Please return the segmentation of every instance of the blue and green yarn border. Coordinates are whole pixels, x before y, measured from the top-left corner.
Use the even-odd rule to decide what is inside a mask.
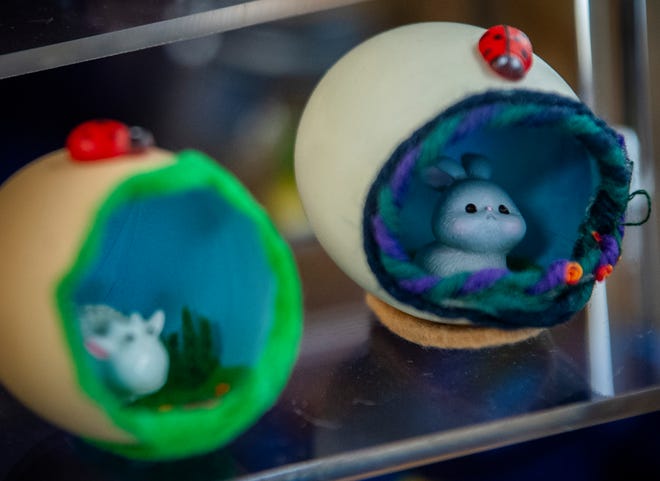
[[[55,297],[62,325],[76,369],[81,390],[103,409],[116,425],[135,437],[136,444],[121,444],[92,439],[88,441],[110,451],[130,458],[155,460],[179,458],[208,452],[233,439],[273,405],[286,383],[296,360],[302,332],[302,298],[300,282],[293,254],[268,217],[249,192],[233,175],[204,154],[193,150],[186,150],[175,155],[174,164],[128,177],[119,183],[101,203],[82,241],[77,258],[56,285]],[[116,396],[103,387],[88,363],[76,324],[76,310],[72,299],[78,282],[100,248],[107,219],[119,208],[129,202],[153,196],[173,194],[191,189],[210,189],[254,224],[277,283],[277,289],[272,310],[272,322],[266,345],[247,376],[222,397],[217,405],[192,409],[175,407],[165,412],[147,408],[123,406]]]
[[[611,269],[619,257],[623,233],[624,214],[628,202],[632,165],[627,155],[623,138],[580,102],[554,94],[522,90],[491,91],[469,97],[447,109],[414,133],[399,146],[383,166],[368,192],[363,217],[363,243],[369,266],[384,289],[399,302],[444,318],[466,317],[476,324],[506,328],[531,327],[546,327],[565,321],[584,306],[590,297],[594,282],[602,279],[604,270]],[[596,161],[600,177],[600,182],[577,231],[571,259],[557,259],[547,269],[533,268],[517,271],[492,269],[442,278],[430,275],[412,261],[412,256],[399,241],[398,235],[402,228],[399,213],[406,200],[411,179],[415,173],[434,163],[445,148],[482,128],[502,128],[506,127],[555,128],[579,141]]]

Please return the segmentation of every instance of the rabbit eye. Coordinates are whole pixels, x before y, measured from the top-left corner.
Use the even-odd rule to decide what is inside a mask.
[[[155,331],[154,330],[153,326],[149,325],[147,326],[146,327],[146,333],[149,335],[153,335]]]
[[[508,215],[510,212],[508,208],[505,205],[501,204],[500,204],[498,209],[500,213]]]
[[[134,335],[129,333],[129,334],[124,335],[123,340],[126,343],[130,343],[134,341]]]
[[[475,213],[477,212],[477,208],[475,204],[471,203],[470,203],[465,206],[465,211],[468,213]]]

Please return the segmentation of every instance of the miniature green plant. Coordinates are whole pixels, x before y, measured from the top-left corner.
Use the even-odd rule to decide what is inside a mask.
[[[220,364],[218,358],[218,349],[213,350],[213,341],[210,321],[206,318],[201,316],[194,320],[192,314],[188,308],[184,307],[182,311],[182,318],[181,343],[179,337],[179,333],[173,333],[167,338],[165,343],[170,359],[170,367],[167,385],[192,388],[204,383],[213,373]]]
[[[248,369],[244,367],[222,368],[219,359],[219,350],[215,346],[210,320],[202,316],[195,316],[185,306],[182,310],[182,320],[181,331],[167,336],[164,343],[169,355],[170,366],[166,384],[158,392],[140,399],[130,406],[138,406],[163,408],[178,405],[190,405],[214,400],[230,390],[232,386],[247,375]]]

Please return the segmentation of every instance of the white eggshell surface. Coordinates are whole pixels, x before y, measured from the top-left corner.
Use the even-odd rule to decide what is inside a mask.
[[[437,22],[408,25],[375,36],[355,48],[336,63],[324,76],[309,99],[299,126],[295,152],[296,179],[307,216],[319,241],[338,265],[364,289],[407,313],[434,321],[460,323],[469,322],[461,319],[447,320],[404,304],[392,298],[379,284],[368,264],[363,247],[362,225],[365,200],[371,186],[383,165],[398,146],[416,130],[449,107],[469,96],[497,89],[507,90],[520,88],[558,94],[575,99],[575,94],[562,78],[539,57],[534,56],[532,67],[523,79],[515,81],[508,80],[494,73],[478,52],[478,41],[486,29],[461,24]]]

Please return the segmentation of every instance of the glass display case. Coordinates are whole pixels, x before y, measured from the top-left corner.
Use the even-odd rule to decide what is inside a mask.
[[[279,402],[251,428],[228,445],[201,457],[169,462],[130,461],[99,450],[36,417],[0,386],[0,479],[43,479],[47,475],[65,479],[270,479],[362,479],[660,410],[660,265],[657,209],[644,226],[630,229],[624,242],[623,259],[617,273],[597,290],[588,308],[569,321],[522,343],[476,350],[426,349],[399,338],[383,327],[362,301],[364,293],[336,267],[313,238],[295,193],[292,158],[296,127],[304,103],[324,71],[355,44],[388,27],[416,21],[448,20],[489,26],[500,22],[518,23],[535,42],[536,52],[555,66],[599,116],[624,128],[636,166],[634,186],[653,194],[660,164],[653,158],[652,139],[660,135],[660,93],[657,89],[660,65],[647,51],[660,45],[660,6],[652,2],[580,2],[535,2],[523,13],[511,1],[499,2],[421,2],[414,8],[404,1],[314,0],[184,0],[137,2],[62,0],[55,2],[4,2],[0,8],[0,97],[4,106],[0,151],[2,180],[33,158],[59,147],[73,125],[92,117],[112,117],[151,127],[160,146],[174,150],[191,146],[207,152],[231,170],[255,193],[293,247],[301,274],[305,301],[304,337],[297,365]],[[643,218],[645,205],[631,204],[631,219]],[[541,8],[549,11],[547,19],[538,18]]]

